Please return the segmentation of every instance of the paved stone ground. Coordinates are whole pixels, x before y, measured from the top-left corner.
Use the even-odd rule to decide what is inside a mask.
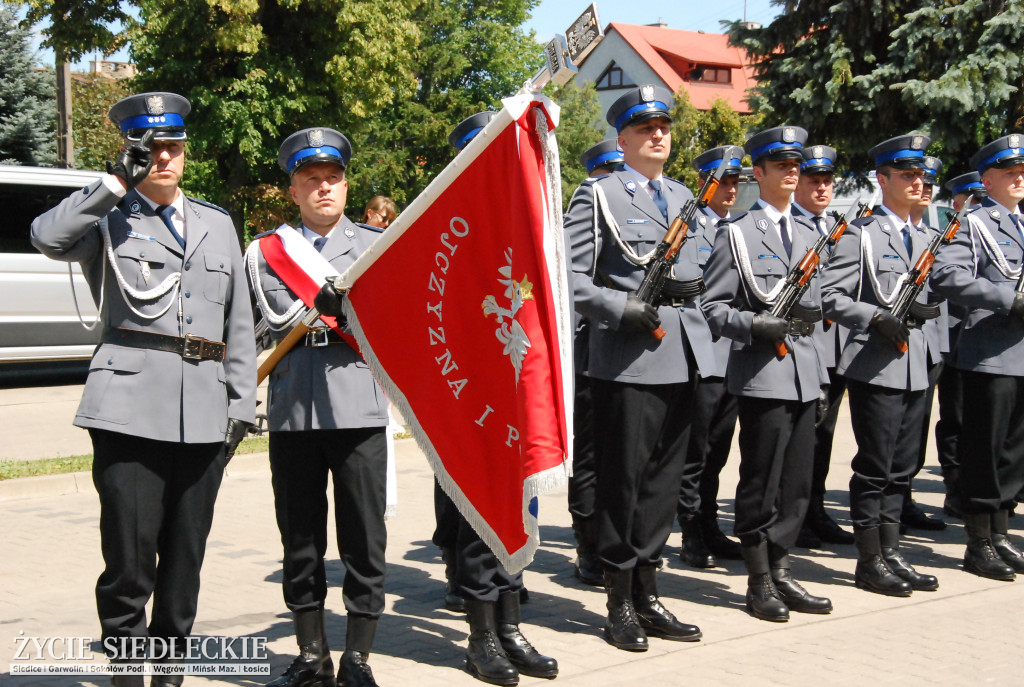
[[[682,619],[702,627],[705,640],[687,645],[654,639],[647,654],[633,654],[612,649],[599,635],[604,613],[604,594],[578,584],[571,575],[572,538],[564,488],[541,498],[542,547],[525,576],[532,600],[523,609],[525,634],[543,651],[560,661],[559,685],[714,685],[1013,684],[1020,674],[1024,633],[1024,580],[1008,583],[985,580],[959,570],[964,535],[958,520],[938,534],[911,533],[905,540],[906,557],[925,571],[939,575],[941,590],[897,600],[856,590],[852,582],[855,552],[852,546],[815,551],[795,550],[794,573],[813,593],[830,596],[836,610],[829,616],[794,615],[787,625],[753,620],[744,610],[745,574],[739,561],[704,572],[686,568],[677,558],[679,534],[673,533],[659,582],[665,603]],[[98,535],[98,502],[86,475],[67,482],[33,478],[0,484],[0,520],[3,524],[0,591],[0,684],[20,687],[109,684],[105,678],[14,677],[8,673],[18,636],[98,636],[92,588],[101,569]],[[389,522],[387,606],[370,662],[379,683],[385,686],[482,685],[462,670],[467,627],[463,617],[442,609],[443,565],[429,539],[433,528],[431,472],[412,440],[398,441],[399,514]],[[272,669],[275,675],[290,663],[295,647],[280,590],[280,542],[274,519],[266,455],[236,457],[222,488],[204,570],[196,635],[267,637]],[[846,413],[842,414],[830,482],[830,512],[847,525],[845,487],[853,445]],[[340,588],[344,573],[336,557],[327,562],[330,583],[328,633],[337,660],[346,633]],[[942,489],[933,455],[917,483],[918,499],[933,514],[941,503]],[[723,476],[723,525],[730,529],[738,458],[735,453]],[[260,684],[266,680],[234,676],[225,681],[239,685]],[[1020,536],[1024,515],[1010,520],[1015,534]],[[212,679],[194,677],[185,684],[213,683]],[[523,678],[520,685],[541,684],[542,680]]]

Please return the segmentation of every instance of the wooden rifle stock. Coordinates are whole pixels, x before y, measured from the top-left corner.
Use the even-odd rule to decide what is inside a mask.
[[[283,358],[295,345],[299,343],[319,317],[320,313],[314,308],[310,308],[300,322],[293,327],[282,341],[272,350],[270,354],[258,368],[257,385],[261,384]]]

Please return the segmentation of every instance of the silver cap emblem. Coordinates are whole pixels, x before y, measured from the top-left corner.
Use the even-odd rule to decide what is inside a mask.
[[[815,146],[812,150],[812,158],[823,158],[823,150],[822,146]]]
[[[913,150],[919,150],[923,148],[924,139],[923,136],[917,135],[912,137],[910,148]]]
[[[784,127],[782,134],[782,142],[789,143],[795,142],[796,136],[795,129],[791,127]]]
[[[325,139],[323,130],[317,129],[313,129],[307,133],[307,140],[310,147],[320,147],[324,145]]]
[[[160,95],[151,95],[146,98],[146,106],[149,115],[161,115],[165,113],[164,98]]]
[[[640,90],[640,95],[643,102],[652,102],[654,99],[654,86],[649,84],[641,87]]]
[[[1008,138],[1009,147],[1016,148],[1020,147],[1020,134],[1011,134]]]

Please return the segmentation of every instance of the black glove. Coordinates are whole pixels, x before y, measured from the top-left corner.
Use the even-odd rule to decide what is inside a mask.
[[[107,172],[122,179],[126,184],[128,191],[139,184],[147,176],[153,165],[151,146],[155,130],[150,129],[145,132],[140,141],[127,144],[118,154],[113,164],[107,162]]]
[[[224,443],[226,458],[226,462],[230,461],[241,441],[253,425],[245,421],[234,418],[229,418],[227,428],[225,435]]]
[[[635,292],[628,292],[626,304],[620,328],[624,330],[633,330],[651,332],[657,329],[660,325],[660,320],[656,308],[646,303],[637,296]]]
[[[323,315],[334,317],[342,317],[342,309],[343,295],[335,289],[332,283],[329,280],[321,289],[314,299],[314,307]]]
[[[896,344],[906,344],[909,339],[909,330],[905,323],[902,322],[888,311],[879,307],[873,315],[869,324],[869,329],[873,329]]]
[[[770,342],[784,342],[789,331],[789,322],[782,318],[777,317],[766,312],[762,312],[754,315],[751,327],[751,334],[752,338],[764,340]]]
[[[1013,317],[1017,317],[1019,318],[1024,317],[1024,294],[1018,292],[1014,297],[1013,303],[1012,303],[1009,315]]]

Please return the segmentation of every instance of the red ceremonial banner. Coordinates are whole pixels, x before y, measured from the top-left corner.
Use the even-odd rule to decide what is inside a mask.
[[[535,496],[564,483],[571,460],[571,303],[563,245],[557,149],[552,131],[558,107],[542,96],[530,92],[505,100],[505,106],[340,280],[349,290],[344,308],[363,354],[431,462],[440,484],[507,569],[518,572],[530,562],[539,543]]]

